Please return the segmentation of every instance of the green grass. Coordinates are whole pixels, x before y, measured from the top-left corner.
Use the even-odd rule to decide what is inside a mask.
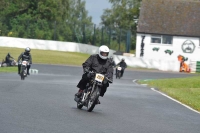
[[[67,64],[74,65],[80,65],[91,55],[87,54],[74,52],[66,52],[56,51],[44,50],[40,50],[32,49],[31,51],[32,59],[33,63],[52,64],[58,64],[69,65]],[[8,52],[12,55],[11,56],[15,58],[15,60],[17,60],[19,55],[23,52],[24,52],[24,49],[17,48],[1,47],[0,48],[0,60],[5,59],[6,56]]]
[[[195,109],[196,110],[200,111],[200,76],[194,76],[196,77],[181,78],[169,79],[151,80],[146,80],[148,81],[143,80],[137,81],[141,84],[148,84],[148,86],[154,87],[159,89],[160,91],[165,93],[166,94],[191,107]]]
[[[56,51],[44,50],[40,50],[32,49],[31,51],[32,59],[33,63],[50,64],[68,65],[70,65],[81,66],[82,64],[90,55],[88,54],[73,52],[66,52]],[[0,47],[0,62],[5,58],[8,52],[9,52],[14,59],[17,60],[19,55],[23,52],[24,52],[24,49],[18,48]],[[17,72],[17,69],[14,67],[0,67],[0,72]]]
[[[16,67],[0,67],[0,73],[3,72],[7,72],[5,73],[12,72],[16,72],[17,74],[18,68]]]
[[[132,54],[135,54],[136,51],[134,50],[130,50],[131,55]]]

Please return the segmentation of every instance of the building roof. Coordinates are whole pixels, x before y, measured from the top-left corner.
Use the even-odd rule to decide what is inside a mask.
[[[161,34],[172,35],[183,36],[187,36],[200,37],[200,1],[178,0],[142,0],[141,8],[140,9],[140,13],[137,30],[138,33],[142,33]]]

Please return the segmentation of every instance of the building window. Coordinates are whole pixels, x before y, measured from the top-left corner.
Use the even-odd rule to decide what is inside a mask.
[[[162,44],[172,44],[173,38],[174,37],[170,36],[163,35],[162,38]]]
[[[151,43],[165,44],[173,44],[173,36],[161,35],[152,35],[151,38]]]
[[[161,43],[161,35],[154,35],[152,36],[151,37],[151,43]]]

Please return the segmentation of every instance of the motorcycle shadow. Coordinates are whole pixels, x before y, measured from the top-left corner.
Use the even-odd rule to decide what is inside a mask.
[[[77,109],[79,108],[74,107],[70,108],[74,110],[72,111],[76,113],[81,113],[79,112],[86,114],[90,114],[93,113],[91,114],[102,115],[103,114],[101,109],[96,109],[90,112],[87,111],[87,108]]]

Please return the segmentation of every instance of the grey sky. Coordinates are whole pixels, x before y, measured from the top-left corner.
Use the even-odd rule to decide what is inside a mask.
[[[103,10],[107,8],[111,9],[109,8],[111,8],[111,4],[107,1],[109,0],[85,0],[86,2],[86,9],[88,12],[88,16],[92,16],[92,19],[93,23],[98,24],[101,22],[101,18],[100,18],[103,13]]]

